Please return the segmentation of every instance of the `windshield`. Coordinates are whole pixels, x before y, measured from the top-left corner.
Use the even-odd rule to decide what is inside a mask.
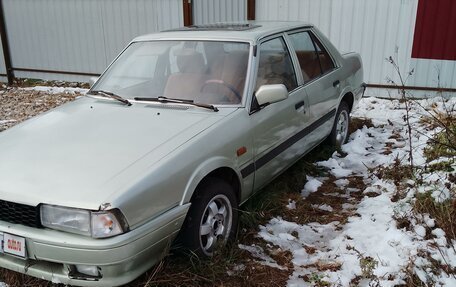
[[[150,42],[136,42],[131,44],[96,83],[92,90],[108,91],[127,99],[140,98],[152,98],[163,97],[175,99],[190,100],[196,103],[228,105],[241,103],[245,84],[248,63],[249,43],[205,41],[152,41]]]

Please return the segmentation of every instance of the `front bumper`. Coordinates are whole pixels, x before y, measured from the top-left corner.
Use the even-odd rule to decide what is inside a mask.
[[[0,254],[0,267],[5,268],[39,278],[45,279],[53,282],[81,286],[117,286],[130,282],[145,272],[166,254],[167,249],[182,225],[190,205],[186,204],[175,208],[139,227],[127,233],[107,239],[95,239],[53,230],[32,228],[0,221],[0,232],[9,233],[26,238],[26,248],[27,256],[26,260],[9,255]],[[73,265],[83,265],[98,266],[102,278],[82,278],[73,274]]]

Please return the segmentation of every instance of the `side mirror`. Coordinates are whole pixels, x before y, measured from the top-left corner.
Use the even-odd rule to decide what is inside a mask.
[[[97,81],[99,78],[100,77],[91,77],[89,80],[89,84],[90,88],[93,87],[93,86]]]
[[[255,95],[258,103],[261,106],[266,104],[270,104],[284,100],[288,98],[288,92],[286,87],[282,84],[275,84],[273,85],[262,85],[257,91]]]

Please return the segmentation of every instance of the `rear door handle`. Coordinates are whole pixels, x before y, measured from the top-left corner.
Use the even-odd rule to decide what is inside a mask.
[[[337,87],[340,83],[340,82],[341,81],[337,80],[333,82],[333,87]]]

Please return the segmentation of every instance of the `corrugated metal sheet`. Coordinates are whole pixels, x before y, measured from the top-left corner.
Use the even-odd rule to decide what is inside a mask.
[[[203,24],[219,22],[226,22],[243,21],[247,19],[247,0],[193,0],[193,20],[194,24]]]
[[[182,0],[3,0],[13,66],[19,68],[58,70],[74,72],[100,73],[128,42],[138,35],[176,27],[183,25],[183,13]],[[388,78],[398,81],[393,68],[385,59],[391,55],[395,58],[404,74],[413,69],[414,73],[408,80],[407,85],[414,86],[456,88],[456,61],[420,59],[411,58],[418,4],[425,0],[256,0],[256,19],[261,20],[298,20],[312,22],[323,31],[341,51],[357,51],[363,56],[366,82],[374,84],[388,84]],[[200,24],[213,22],[246,20],[247,15],[247,0],[193,0],[194,24]],[[80,81],[87,81],[88,77],[82,76],[15,71],[16,77],[23,77]],[[5,73],[4,59],[0,56],[0,74]],[[456,5],[450,0],[434,0],[434,2],[448,3],[453,9]],[[446,31],[450,37],[455,38],[451,29]],[[434,41],[434,45],[439,45],[439,41]],[[450,17],[456,20],[456,15]]]
[[[183,25],[182,0],[99,0],[95,1],[77,0],[4,0],[5,20],[10,46],[13,68],[24,68],[92,73],[101,73],[104,69],[131,39],[142,34],[150,33]],[[86,81],[89,77],[81,76],[15,71],[16,77],[23,77],[80,81]]]
[[[361,54],[364,62],[365,78],[368,83],[377,84],[389,84],[388,79],[392,78],[395,82],[399,81],[391,65],[385,59],[391,56],[397,61],[402,72],[406,75],[410,70],[414,69],[414,73],[409,79],[406,85],[415,86],[436,87],[437,70],[440,70],[441,85],[450,88],[456,88],[455,61],[443,61],[416,59],[411,58],[412,49],[416,19],[418,0],[280,0],[256,0],[256,19],[261,20],[294,20],[307,21],[314,24],[342,51],[355,51]]]

